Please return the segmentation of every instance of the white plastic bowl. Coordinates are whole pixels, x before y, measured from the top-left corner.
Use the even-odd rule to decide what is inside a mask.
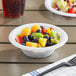
[[[50,24],[40,23],[32,23],[28,24],[25,24],[15,28],[14,31],[13,29],[9,35],[9,41],[15,46],[21,49],[23,53],[30,57],[37,58],[41,58],[46,57],[52,54],[55,50],[56,49],[62,46],[67,42],[68,38],[68,37],[65,31],[64,31],[60,28],[56,26]],[[18,33],[19,35],[24,27],[28,27],[31,28],[34,24],[35,26],[35,24],[40,26],[44,26],[42,27],[46,28],[50,27],[55,28],[53,29],[61,33],[60,38],[61,42],[60,40],[60,43],[57,44],[49,47],[40,48],[36,48],[24,46],[15,41],[15,37],[16,37]]]
[[[55,10],[52,6],[53,2],[53,0],[45,0],[45,7],[50,11],[56,14],[64,16],[72,17],[76,17],[76,14],[72,14],[59,11]]]

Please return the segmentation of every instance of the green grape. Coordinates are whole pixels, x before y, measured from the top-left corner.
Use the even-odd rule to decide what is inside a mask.
[[[60,41],[56,39],[51,39],[51,42],[55,44],[58,44]]]
[[[32,36],[38,38],[43,38],[43,34],[41,33],[33,33]]]

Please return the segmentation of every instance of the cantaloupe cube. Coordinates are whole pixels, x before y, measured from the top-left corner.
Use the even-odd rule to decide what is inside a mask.
[[[21,37],[30,35],[31,34],[31,30],[27,28],[23,28],[21,35]]]
[[[35,25],[31,27],[31,31],[34,32],[38,31],[36,30],[41,30],[41,27],[37,25]]]
[[[38,43],[28,42],[26,42],[26,46],[31,47],[36,47],[37,48],[38,47]]]

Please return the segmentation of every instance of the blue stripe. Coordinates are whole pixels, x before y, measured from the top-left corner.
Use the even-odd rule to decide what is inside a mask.
[[[32,72],[29,73],[33,76],[34,76]]]
[[[35,75],[36,76],[37,74],[34,70],[33,72]]]
[[[39,74],[39,72],[35,70],[35,71],[29,73],[33,76],[35,76]]]
[[[39,74],[39,72],[35,70],[36,73]]]
[[[39,74],[35,71],[33,72],[37,75]]]

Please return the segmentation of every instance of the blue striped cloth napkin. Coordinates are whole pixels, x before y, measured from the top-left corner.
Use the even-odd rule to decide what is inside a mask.
[[[62,67],[55,70],[44,75],[45,76],[76,76],[76,66],[71,66],[73,67]],[[38,69],[26,74],[21,75],[24,76],[36,76],[41,73],[47,70],[48,69],[53,67],[63,62],[67,62],[68,61],[74,57],[76,56],[76,54],[73,55],[58,61],[54,63],[44,67]]]

